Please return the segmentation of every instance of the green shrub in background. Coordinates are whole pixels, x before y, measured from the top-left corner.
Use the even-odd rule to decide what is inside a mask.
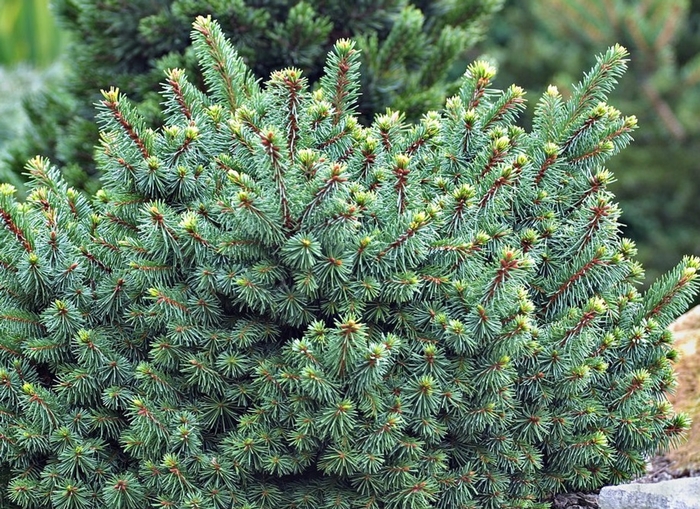
[[[631,52],[630,70],[611,97],[623,112],[634,112],[639,118],[640,129],[635,132],[636,150],[623,153],[610,162],[618,180],[612,186],[625,212],[622,222],[626,224],[625,234],[637,241],[640,258],[651,276],[656,277],[670,268],[682,253],[700,253],[700,164],[695,154],[700,152],[700,42],[700,2],[684,0],[655,0],[640,2],[621,0],[541,0],[522,2],[510,0],[495,20],[485,44],[499,63],[501,81],[505,84],[515,81],[528,90],[537,91],[551,83],[557,84],[565,96],[570,93],[569,85],[583,65],[588,65],[589,56],[616,42],[622,42]]]
[[[602,165],[628,143],[637,121],[603,102],[625,67],[626,50],[610,47],[566,101],[553,86],[538,101],[531,133],[514,124],[524,102],[522,89],[491,90],[494,68],[481,61],[469,66],[458,91],[441,112],[428,112],[414,125],[391,109],[364,128],[357,119],[359,53],[353,41],[339,40],[314,91],[295,67],[274,72],[263,89],[211,19],[198,18],[194,26],[195,48],[208,94],[200,92],[178,68],[166,74],[164,127],[154,132],[120,91],[109,89],[101,102],[102,146],[97,159],[106,185],[91,205],[42,158],[31,161],[32,189],[26,202],[16,202],[10,185],[0,187],[0,451],[6,496],[19,507],[37,509],[231,508],[365,507],[374,509],[545,508],[550,494],[623,481],[644,471],[646,456],[672,442],[688,425],[686,417],[674,414],[665,396],[674,384],[672,338],[666,327],[683,310],[697,288],[698,259],[688,257],[642,295],[635,288],[643,273],[632,242],[619,237],[619,210],[606,186],[613,176]]]
[[[387,107],[399,108],[412,118],[431,108],[438,108],[448,94],[454,93],[458,84],[449,74],[457,58],[483,35],[485,25],[491,14],[500,8],[503,0],[438,0],[424,1],[388,0],[365,0],[350,2],[343,0],[278,0],[223,0],[204,2],[197,0],[141,0],[130,2],[119,0],[56,0],[55,7],[62,23],[74,37],[66,56],[72,75],[62,90],[52,89],[39,103],[28,105],[28,113],[37,130],[12,149],[8,165],[14,173],[21,174],[26,160],[39,153],[63,165],[69,183],[94,190],[98,185],[94,174],[93,147],[99,143],[94,118],[94,103],[99,102],[99,90],[114,86],[130,90],[137,107],[151,125],[161,123],[159,84],[166,68],[181,67],[188,70],[197,86],[203,85],[202,77],[197,77],[194,56],[187,33],[191,19],[200,14],[215,16],[257,77],[266,80],[274,69],[289,65],[300,67],[313,84],[321,75],[325,55],[339,37],[353,37],[363,52],[363,79],[359,110],[366,122]]]

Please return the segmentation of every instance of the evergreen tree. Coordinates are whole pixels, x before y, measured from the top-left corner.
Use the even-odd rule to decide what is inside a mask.
[[[450,73],[454,63],[482,34],[488,18],[500,8],[503,0],[439,0],[419,1],[397,0],[362,0],[351,2],[340,0],[220,0],[203,2],[199,0],[141,0],[130,2],[119,0],[56,0],[55,6],[61,22],[72,33],[72,43],[66,57],[72,72],[66,85],[27,105],[28,113],[37,129],[14,147],[6,164],[19,176],[27,159],[38,154],[49,157],[62,165],[70,183],[96,191],[97,179],[86,182],[86,175],[94,175],[93,147],[98,144],[94,104],[100,100],[99,90],[115,86],[129,90],[136,107],[152,127],[161,124],[159,85],[166,69],[176,67],[186,69],[196,85],[203,85],[202,78],[196,75],[196,62],[187,33],[192,19],[201,14],[216,17],[242,58],[258,77],[265,79],[276,69],[291,65],[301,68],[313,84],[321,75],[325,56],[337,38],[352,37],[363,50],[363,94],[357,105],[365,123],[387,107],[398,108],[416,120],[423,111],[440,107],[446,96],[456,91],[458,83]]]
[[[644,471],[646,455],[669,445],[688,425],[686,417],[673,413],[665,394],[674,386],[672,338],[666,327],[696,292],[699,259],[687,258],[642,295],[635,288],[643,273],[632,242],[619,237],[619,210],[606,187],[613,177],[603,163],[626,145],[637,122],[603,102],[625,67],[626,50],[611,47],[565,101],[553,86],[538,101],[532,133],[514,125],[524,103],[522,88],[492,89],[493,68],[483,61],[471,64],[442,112],[428,111],[416,125],[391,109],[364,128],[357,120],[360,57],[355,42],[338,40],[315,91],[296,67],[274,72],[263,88],[212,19],[199,17],[194,24],[194,44],[208,92],[203,94],[178,68],[168,72],[164,90],[166,122],[162,129],[150,130],[132,102],[114,88],[104,92],[100,113],[104,186],[91,203],[61,179],[58,170],[41,157],[30,161],[31,192],[25,202],[16,202],[11,185],[0,186],[0,452],[4,492],[14,506],[29,509],[231,508],[545,508],[552,493],[624,481]]]

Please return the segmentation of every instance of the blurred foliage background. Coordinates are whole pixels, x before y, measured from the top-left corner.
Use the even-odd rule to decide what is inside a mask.
[[[454,69],[457,76],[472,59],[483,56],[493,61],[499,68],[497,83],[501,88],[515,83],[527,89],[530,106],[529,113],[548,84],[555,84],[565,95],[580,78],[582,70],[590,68],[595,56],[617,41],[631,51],[630,68],[611,97],[611,103],[624,113],[638,115],[640,128],[635,134],[636,142],[613,160],[610,165],[618,180],[612,188],[620,200],[623,212],[624,234],[637,242],[649,280],[670,267],[684,254],[700,254],[700,0],[506,0],[504,8],[488,19],[485,36]],[[60,57],[70,34],[61,33],[49,8],[49,0],[0,0],[0,158],[9,141],[22,135],[28,112],[34,119],[48,108],[61,104],[56,95],[34,93],[49,90],[53,83],[62,79]],[[421,9],[446,8],[463,0],[418,1]],[[3,171],[0,163],[0,180],[17,180],[16,174]],[[33,127],[50,135],[54,127],[47,123]],[[527,114],[522,124],[529,125]],[[217,0],[223,6],[229,0]]]
[[[580,77],[582,70],[589,68],[595,56],[617,41],[627,47],[631,55],[629,69],[611,95],[610,103],[626,115],[635,114],[639,119],[639,128],[634,134],[635,142],[609,162],[610,169],[614,171],[617,181],[611,188],[621,203],[624,234],[637,242],[640,259],[647,270],[647,282],[670,268],[684,254],[700,254],[700,87],[700,0],[536,0],[528,1],[508,0],[499,16],[495,17],[483,48],[499,66],[498,85],[504,87],[515,82],[529,91],[530,111],[549,83],[556,85],[564,95]]]
[[[22,136],[27,128],[28,118],[23,104],[38,96],[49,82],[60,80],[62,69],[58,60],[65,46],[66,34],[62,31],[49,7],[49,0],[0,0],[0,158],[6,157],[5,150],[9,142]],[[3,171],[0,163],[0,181],[20,184],[17,174],[7,171]]]
[[[63,44],[63,33],[58,30],[56,21],[49,8],[48,0],[0,0],[0,66],[12,66],[22,63],[28,63],[37,67],[43,68],[55,61],[60,54]]]

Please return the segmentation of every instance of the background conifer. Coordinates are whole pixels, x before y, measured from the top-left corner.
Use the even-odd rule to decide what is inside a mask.
[[[204,2],[197,0],[134,1],[58,0],[53,4],[61,22],[70,33],[72,42],[65,57],[69,75],[65,84],[52,88],[43,98],[30,100],[25,107],[35,127],[11,148],[4,173],[20,175],[27,159],[36,155],[48,157],[61,165],[68,181],[79,187],[87,186],[93,193],[98,185],[97,179],[85,180],[95,173],[94,146],[98,144],[94,104],[100,101],[99,91],[114,86],[129,90],[136,107],[150,125],[157,126],[162,122],[159,92],[165,69],[176,67],[187,69],[195,85],[202,87],[188,33],[189,24],[196,15],[214,15],[236,46],[241,57],[259,79],[267,79],[272,71],[290,65],[300,68],[312,84],[322,75],[325,56],[338,38],[352,37],[363,51],[363,93],[357,107],[365,123],[387,107],[399,108],[414,120],[427,109],[440,107],[446,96],[455,92],[460,70],[451,75],[456,60],[481,37],[490,16],[500,8],[503,0],[446,0],[412,1],[403,0],[305,1],[220,0]]]
[[[610,97],[622,112],[633,113],[639,117],[639,128],[635,133],[635,150],[625,151],[610,162],[617,179],[612,187],[624,210],[625,234],[636,241],[640,258],[652,279],[667,271],[683,253],[700,254],[700,209],[696,198],[700,193],[700,164],[696,155],[700,150],[700,125],[697,121],[700,109],[700,2],[684,0],[652,0],[640,2],[621,0],[543,0],[520,2],[510,0],[494,20],[485,44],[487,50],[499,63],[499,85],[504,86],[514,81],[530,92],[536,92],[551,83],[555,83],[566,97],[570,92],[570,84],[593,55],[618,42],[626,46],[631,53],[629,70]]]
[[[485,62],[472,63],[442,112],[428,112],[415,125],[391,109],[364,128],[357,119],[359,53],[354,41],[338,40],[315,91],[296,67],[275,71],[262,88],[214,21],[201,17],[194,23],[194,43],[208,93],[202,93],[180,69],[169,70],[164,88],[166,125],[153,131],[131,102],[115,88],[104,92],[100,108],[102,146],[98,160],[105,183],[91,204],[42,157],[30,161],[31,194],[19,203],[10,184],[0,185],[0,478],[10,503],[23,508],[249,507],[496,508],[545,508],[550,494],[623,481],[643,471],[646,455],[670,444],[689,424],[669,406],[665,393],[674,386],[670,324],[696,292],[699,259],[687,258],[642,294],[635,289],[643,274],[632,242],[619,237],[619,210],[606,188],[612,177],[603,164],[627,144],[637,122],[603,102],[625,67],[626,50],[611,47],[565,100],[553,86],[538,100],[532,133],[514,125],[524,101],[522,88],[491,89],[495,69]]]

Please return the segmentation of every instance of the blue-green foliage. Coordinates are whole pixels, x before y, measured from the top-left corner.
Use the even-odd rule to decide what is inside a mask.
[[[553,87],[539,100],[532,134],[513,124],[525,101],[518,86],[501,92],[489,88],[494,69],[480,61],[467,68],[460,91],[441,112],[428,112],[417,125],[405,124],[400,112],[388,111],[365,129],[353,114],[358,94],[358,53],[351,41],[340,40],[328,60],[326,76],[313,91],[296,68],[279,71],[261,88],[209,18],[194,22],[195,47],[204,66],[207,94],[199,92],[178,69],[168,73],[164,94],[168,121],[162,131],[149,130],[120,91],[106,90],[101,107],[103,188],[91,204],[64,184],[46,160],[30,161],[33,189],[25,203],[15,202],[11,186],[0,187],[0,458],[9,475],[6,494],[17,507],[70,509],[339,507],[398,508],[544,508],[551,493],[620,482],[644,471],[644,456],[666,446],[687,427],[686,417],[675,415],[664,394],[673,386],[671,335],[666,328],[694,293],[698,260],[689,258],[642,296],[634,287],[644,273],[634,260],[634,245],[617,234],[619,211],[606,187],[613,177],[601,164],[627,144],[636,121],[602,102],[625,66],[625,49],[612,47],[565,101]]]

